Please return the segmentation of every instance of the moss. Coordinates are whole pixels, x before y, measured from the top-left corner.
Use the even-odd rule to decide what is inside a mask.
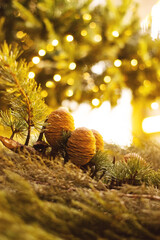
[[[63,159],[58,157],[54,160],[40,157],[36,155],[32,155],[27,152],[18,154],[8,151],[1,150],[0,155],[0,239],[4,240],[39,239],[43,239],[47,240],[54,239],[64,239],[75,240],[81,239],[85,240],[108,239],[129,239],[133,240],[140,239],[154,239],[156,240],[160,238],[159,228],[160,208],[160,190],[151,186],[142,184],[141,186],[124,185],[112,189],[108,189],[106,184],[90,177],[88,172],[84,172],[80,169],[71,163],[63,164]]]

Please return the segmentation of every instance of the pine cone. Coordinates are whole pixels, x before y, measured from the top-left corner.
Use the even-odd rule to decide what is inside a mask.
[[[135,153],[129,153],[125,155],[124,154],[124,159],[126,163],[127,161],[133,159],[133,160],[136,159],[134,160],[139,160],[139,162],[145,165],[146,163],[146,162],[139,154]]]
[[[47,121],[47,125],[45,131],[45,135],[46,139],[51,146],[55,149],[59,148],[63,141],[63,132],[65,131],[70,132],[74,130],[75,129],[73,116],[66,110],[61,108],[60,109],[53,111],[49,116]]]
[[[71,161],[72,162],[78,166],[81,166],[87,164],[93,157],[96,151],[96,141],[94,136],[91,130],[87,129],[88,128],[80,127],[82,128],[78,128],[72,132],[70,137],[68,140],[67,144],[67,148],[66,148],[68,156]]]
[[[99,150],[103,151],[104,149],[104,143],[103,138],[99,132],[93,129],[90,130],[92,131],[94,136],[96,140],[96,151],[100,151]]]

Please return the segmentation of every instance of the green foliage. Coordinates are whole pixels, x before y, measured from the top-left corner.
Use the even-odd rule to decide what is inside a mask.
[[[17,60],[21,53],[21,52],[17,47],[13,47],[4,43],[1,48],[0,53],[1,57],[0,66],[0,84],[6,87],[5,97],[7,102],[11,110],[8,111],[8,113],[2,113],[1,111],[2,124],[6,125],[11,128],[13,136],[16,133],[24,133],[27,129],[28,133],[26,141],[26,144],[28,144],[30,138],[31,126],[38,130],[42,127],[43,122],[46,117],[47,112],[47,108],[41,95],[41,87],[37,85],[34,79],[29,79],[28,75],[29,71],[29,67],[25,60]]]
[[[5,112],[6,111],[2,111],[0,112],[1,120],[0,118],[1,122],[1,123],[3,126],[12,130],[12,139],[15,134],[21,135],[23,138],[26,133],[27,129],[27,127],[28,127],[25,121],[22,121],[21,116],[19,113],[19,112],[12,111],[10,108],[9,110]]]
[[[11,34],[4,37],[8,42],[15,41],[25,49],[24,55],[29,62],[33,56],[37,55],[40,49],[46,50],[46,55],[41,58],[41,67],[33,67],[36,74],[36,78],[37,82],[41,82],[43,88],[48,91],[47,103],[52,107],[56,107],[62,103],[65,98],[74,100],[78,102],[89,101],[96,97],[100,99],[100,105],[104,100],[109,100],[114,106],[121,95],[121,90],[126,84],[126,77],[123,76],[125,68],[127,76],[135,72],[130,66],[130,61],[134,56],[137,51],[140,34],[139,23],[136,13],[136,4],[132,1],[128,1],[122,0],[121,4],[117,7],[110,1],[106,1],[106,5],[98,5],[98,7],[94,7],[91,0],[80,1],[71,0],[51,1],[53,0],[23,1],[11,0],[12,4],[6,7],[14,9],[14,14],[8,16],[8,22],[6,18],[8,12],[4,9],[3,15],[9,30],[9,26],[13,25]],[[50,89],[46,89],[46,82],[51,80],[55,74],[60,74],[63,79],[59,82],[54,82],[54,88]],[[115,59],[123,59],[125,64],[129,65],[129,69],[125,66],[120,69],[114,66]],[[98,74],[93,71],[93,67],[97,64],[103,65],[102,73]],[[136,47],[130,56],[128,56],[128,51],[134,41]],[[75,39],[71,42],[66,41],[66,37],[70,33]],[[73,62],[76,63],[76,67],[73,71],[69,69],[69,64]],[[104,82],[104,77],[108,75],[111,77],[111,82],[108,83]],[[58,41],[58,45],[53,47],[51,42],[56,38]],[[66,94],[68,90],[73,90],[73,97]],[[119,37],[114,37],[112,33],[116,30],[119,34]],[[20,31],[24,31],[19,39],[16,34]],[[85,18],[85,14],[89,14],[89,19]],[[134,12],[134,14],[128,14],[128,12]]]
[[[129,157],[125,162],[125,158],[121,156],[121,160],[120,158],[117,162],[115,157],[106,151],[104,152],[98,152],[94,157],[92,160],[93,164],[95,164],[95,172],[94,174],[96,179],[100,179],[106,184],[110,187],[112,188],[116,186],[120,186],[125,183],[135,185],[140,185],[144,182],[147,186],[148,185],[160,186],[160,176],[159,171],[157,171],[153,170],[153,167],[142,158],[138,155],[133,156]]]

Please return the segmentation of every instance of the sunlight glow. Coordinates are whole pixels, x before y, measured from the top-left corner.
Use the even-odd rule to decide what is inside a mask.
[[[146,118],[143,120],[142,125],[143,131],[146,133],[153,133],[160,132],[160,115],[156,116],[154,116]]]
[[[160,11],[160,1],[158,1],[152,8],[151,13],[152,14],[150,14],[142,21],[141,25],[142,31],[143,33],[147,32],[151,25],[151,36],[153,40],[158,39],[156,38],[160,38],[160,13],[159,15]]]
[[[132,125],[131,116],[132,112],[131,99],[132,98],[131,91],[127,89],[123,89],[122,96],[118,103],[118,105],[112,109],[110,103],[107,101],[102,104],[99,108],[92,109],[90,105],[84,103],[79,105],[79,107],[72,114],[75,120],[75,124],[76,128],[79,127],[85,127],[99,131],[103,138],[107,143],[112,143],[117,144],[123,147],[125,146],[129,146],[131,144],[132,140]]]
[[[159,2],[152,7],[151,17],[152,15],[152,19],[151,34],[152,38],[155,39],[160,37],[160,2]]]

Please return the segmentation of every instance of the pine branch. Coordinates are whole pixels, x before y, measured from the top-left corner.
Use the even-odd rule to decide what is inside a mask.
[[[26,121],[28,125],[28,132],[26,140],[25,145],[28,145],[30,137],[31,132],[32,120],[31,115],[31,111],[32,111],[30,102],[28,97],[26,93],[22,87],[21,87],[18,79],[14,73],[12,72],[10,72],[10,73],[14,80],[18,88],[20,93],[21,93],[24,98],[27,108],[28,118]]]
[[[21,116],[20,117],[19,113],[13,112],[10,108],[9,110],[5,112],[1,111],[0,114],[1,118],[0,119],[1,124],[5,127],[8,128],[10,128],[12,132],[10,139],[11,138],[12,140],[15,134],[19,134],[20,136],[24,136],[27,129],[27,125],[25,121],[22,121]]]
[[[25,60],[16,61],[21,52],[17,47],[13,48],[5,43],[2,47],[0,52],[1,56],[0,67],[0,84],[3,84],[7,90],[5,94],[6,98],[9,102],[11,106],[12,112],[19,115],[19,121],[25,122],[27,126],[27,131],[28,131],[26,140],[24,145],[28,145],[30,139],[31,133],[31,128],[33,127],[38,130],[40,129],[46,117],[47,108],[41,95],[41,88],[36,86],[37,85],[34,79],[28,79],[29,68]]]

